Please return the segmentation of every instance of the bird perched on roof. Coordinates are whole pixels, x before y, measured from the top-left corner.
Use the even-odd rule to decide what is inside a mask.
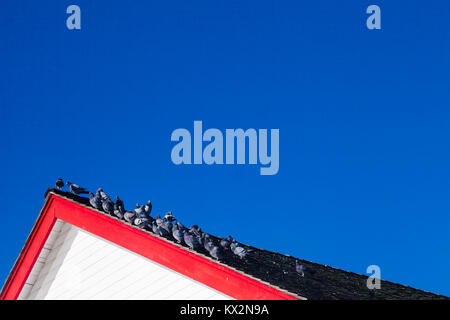
[[[59,178],[55,183],[55,187],[56,185],[57,189],[62,190],[64,186],[64,183],[62,178]]]
[[[158,226],[164,229],[170,234],[172,233],[172,230],[173,226],[171,222],[169,221],[167,221],[163,219],[162,223]]]
[[[205,233],[203,233],[202,238],[202,242],[205,249],[205,250],[210,251],[213,246],[215,246],[214,242],[208,237],[205,236]]]
[[[102,210],[102,199],[97,195],[95,195],[91,192],[89,192],[90,199],[89,200],[90,204],[95,208],[99,210]]]
[[[120,219],[123,219],[124,218],[124,214],[125,212],[123,208],[120,206],[116,204],[118,203],[114,203],[114,207],[113,212],[116,217]]]
[[[138,203],[136,203],[136,205],[134,209],[134,211],[136,215],[136,217],[141,216],[145,216],[144,206],[142,206]]]
[[[96,194],[100,196],[102,199],[106,199],[110,197],[108,196],[107,195],[103,190],[102,188],[98,188]]]
[[[102,207],[105,212],[111,215],[115,214],[114,213],[114,204],[112,200],[107,196],[107,197],[102,199]]]
[[[136,206],[134,210],[135,213],[140,216],[141,215],[145,215],[145,213],[144,206],[140,206],[140,204],[138,203],[136,203]]]
[[[156,217],[155,221],[158,226],[160,226],[163,222],[163,221],[160,216],[159,214],[156,214],[155,218]]]
[[[186,227],[181,223],[178,221],[175,222],[175,223],[178,227],[179,230],[186,231]]]
[[[201,228],[198,227],[198,225],[194,225],[190,227],[189,232],[193,234],[198,237],[200,237],[202,233]]]
[[[124,204],[122,200],[117,196],[116,195],[116,200],[114,204],[114,212],[113,210],[114,215],[120,219],[123,219],[125,212]]]
[[[296,272],[301,276],[299,277],[304,277],[304,275],[305,267],[303,265],[299,264],[299,263],[296,259]]]
[[[246,257],[249,252],[251,252],[252,251],[243,247],[238,243],[237,242],[233,242],[230,246],[231,251],[236,255],[240,257],[240,259],[242,259]]]
[[[184,242],[184,231],[183,229],[179,227],[178,223],[174,223],[172,229],[172,234],[176,241],[180,244]]]
[[[86,190],[87,189],[81,187],[78,185],[72,183],[68,181],[66,183],[69,188],[69,189],[72,193],[76,195],[83,194],[87,194],[90,192]]]
[[[126,211],[124,206],[124,202],[118,197],[120,196],[116,196],[116,200],[115,203],[118,209],[120,209],[123,214]]]
[[[128,222],[132,224],[133,224],[136,213],[133,211],[126,211],[124,214],[124,219]]]
[[[221,240],[220,242],[220,246],[224,248],[225,250],[229,250],[230,249],[230,245],[234,242],[234,239],[229,235],[228,237]]]
[[[184,236],[184,241],[190,248],[194,250],[198,250],[201,247],[197,237],[195,235],[187,233],[185,233]]]
[[[145,206],[139,206],[139,204],[138,203],[136,209],[135,207],[135,212],[136,214],[134,219],[134,223],[135,225],[140,227],[141,228],[147,228],[149,225],[154,219],[146,214],[145,210]]]
[[[152,210],[152,204],[150,200],[149,199],[146,205],[145,204],[144,210],[147,215],[150,215]]]
[[[154,222],[153,220],[151,224],[152,228],[152,232],[156,234],[159,234],[158,230],[158,226],[156,222],[156,220],[154,220]]]
[[[144,227],[146,226],[149,221],[149,217],[146,213],[145,211],[145,207],[143,204],[142,206],[137,203],[135,209],[134,208],[135,215],[134,220],[134,224],[143,228]]]
[[[164,219],[170,222],[172,222],[176,220],[171,211],[169,212],[167,212],[164,217]]]
[[[165,237],[169,236],[170,233],[164,228],[161,228],[163,227],[157,225],[155,221],[152,221],[152,229],[154,233],[158,234],[163,237]]]
[[[223,258],[222,252],[220,248],[220,247],[217,246],[213,244],[212,245],[208,251],[211,256],[217,260],[222,260]]]

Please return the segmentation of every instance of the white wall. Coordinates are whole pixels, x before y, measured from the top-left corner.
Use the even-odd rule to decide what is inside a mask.
[[[39,259],[41,263],[35,266],[19,299],[178,299],[182,300],[195,299],[230,299],[232,298],[154,262],[78,228],[66,223],[60,223],[58,232],[53,232],[51,245],[45,245],[50,249],[45,252],[45,259]]]

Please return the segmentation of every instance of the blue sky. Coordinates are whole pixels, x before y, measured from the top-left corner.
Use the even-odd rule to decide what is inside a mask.
[[[450,78],[450,3],[445,1],[211,1],[72,1],[3,1],[0,12],[0,122],[2,222],[0,226],[0,278],[5,280],[43,204],[45,191],[60,176],[92,190],[101,187],[112,196],[121,195],[127,207],[152,199],[155,214],[171,210],[185,225],[198,224],[205,230],[221,237],[229,234],[244,243],[363,274],[369,265],[379,265],[383,279],[450,296],[450,147]],[[204,128],[280,129],[280,170],[276,176],[260,176],[259,165],[174,165],[170,160],[172,131],[178,128],[193,130],[193,120],[202,120]],[[71,31],[66,28],[66,9],[71,3],[81,6],[82,30]],[[371,3],[381,6],[382,30],[367,30],[365,10]]]

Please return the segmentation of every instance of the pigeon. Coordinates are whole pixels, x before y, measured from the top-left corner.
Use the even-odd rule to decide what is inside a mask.
[[[116,204],[118,209],[121,210],[122,214],[125,212],[125,209],[123,201],[117,196],[116,195],[116,200],[115,204]]]
[[[203,238],[203,245],[205,249],[205,250],[210,251],[212,247],[214,247],[215,246],[211,239],[204,237]]]
[[[134,222],[135,225],[140,227],[141,228],[147,228],[152,221],[153,221],[146,217],[135,217]]]
[[[173,212],[167,212],[165,216],[164,215],[164,219],[170,222],[172,222],[176,220],[173,216],[172,213]]]
[[[180,229],[178,224],[176,223],[175,223],[172,228],[172,234],[176,241],[180,244],[184,242],[184,234],[183,229]]]
[[[142,228],[146,227],[149,222],[149,220],[145,212],[144,207],[145,206],[140,206],[138,202],[136,205],[136,207],[134,210],[135,214],[134,219],[134,224]]]
[[[138,226],[138,227],[142,228],[146,227],[149,221],[148,219],[144,218],[135,218],[134,221],[134,225]]]
[[[89,200],[89,201],[92,206],[93,207],[99,210],[102,210],[102,202],[101,198],[96,195],[95,195],[91,192],[89,192],[90,199]]]
[[[152,221],[152,231],[157,234],[158,234],[163,237],[165,237],[169,236],[169,232],[165,229],[160,226],[157,225],[155,221]]]
[[[229,250],[230,248],[230,246],[234,239],[229,235],[228,237],[221,240],[220,242],[220,246],[224,248],[225,250]]]
[[[167,221],[165,221],[163,220],[160,226],[158,226],[166,230],[169,234],[173,232],[172,231],[173,226],[171,222]]]
[[[144,205],[140,206],[138,202],[134,211],[136,215],[135,214],[134,224],[140,227],[141,228],[146,228],[148,227],[150,222],[154,219],[147,215]]]
[[[90,192],[86,190],[87,189],[81,187],[78,185],[72,183],[68,181],[66,183],[69,188],[69,189],[72,193],[76,195],[83,194],[87,194]]]
[[[246,257],[247,255],[251,250],[248,250],[238,244],[237,242],[233,242],[230,246],[231,251],[236,255],[240,257],[240,259],[242,259]]]
[[[138,202],[136,205],[136,208],[134,209],[135,213],[139,216],[145,216],[144,206],[140,206]]]
[[[114,205],[114,212],[113,210],[114,215],[120,219],[123,219],[124,217],[125,210],[124,210],[122,206],[118,205],[117,202]]]
[[[120,219],[122,219],[124,218],[125,210],[123,201],[117,196],[116,195],[116,200],[114,204],[114,212],[113,210],[114,215]]]
[[[159,214],[156,215],[156,220],[155,220],[157,225],[160,226],[163,222],[163,220],[161,219]]]
[[[124,214],[124,219],[128,222],[132,224],[133,224],[134,219],[135,215],[135,212],[133,211],[126,211]]]
[[[201,235],[201,228],[198,227],[198,225],[194,225],[190,227],[189,232],[190,232],[198,237],[202,236]]]
[[[103,190],[102,188],[98,188],[97,192],[95,193],[98,195],[103,199],[105,199],[109,198]]]
[[[191,249],[196,250],[200,248],[200,244],[196,236],[194,235],[188,234],[184,234],[184,241]]]
[[[178,229],[183,231],[186,230],[186,229],[183,224],[182,224],[178,221],[175,222],[175,223],[178,227]]]
[[[62,178],[60,178],[55,182],[55,186],[60,190],[62,190],[64,186],[64,183]]]
[[[301,276],[299,277],[304,277],[304,275],[305,267],[303,265],[299,264],[299,263],[296,259],[296,272]]]
[[[105,197],[107,198],[102,199],[102,207],[105,212],[111,215],[115,214],[114,213],[114,204],[110,198],[109,197]]]
[[[211,243],[212,245],[212,247],[208,250],[210,255],[217,260],[222,260],[223,258],[222,252],[220,248],[221,247],[215,246],[215,245]]]
[[[125,211],[125,205],[123,203],[122,199],[119,198],[119,196],[116,196],[116,201],[117,207],[123,208],[121,210]]]
[[[149,215],[151,214],[152,208],[152,204],[150,200],[149,200],[145,206],[144,209],[146,214]]]
[[[159,234],[159,235],[163,237],[167,237],[171,234],[168,231],[160,226],[159,225],[157,229]]]
[[[153,221],[151,225],[152,225],[152,232],[156,234],[159,234],[158,230],[158,226],[156,222],[157,221]]]

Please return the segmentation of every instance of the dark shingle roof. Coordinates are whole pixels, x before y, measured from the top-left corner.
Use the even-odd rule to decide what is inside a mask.
[[[225,258],[221,263],[257,279],[305,298],[314,300],[361,299],[365,300],[392,299],[450,299],[444,296],[383,280],[381,280],[381,289],[369,290],[366,285],[367,276],[338,269],[282,254],[244,245],[244,246],[253,250],[245,259],[241,260],[229,251],[224,253]],[[59,195],[96,210],[90,206],[88,198],[77,196],[70,193],[54,189],[48,189],[45,196],[50,192]],[[305,276],[301,277],[296,273],[295,266],[296,259],[306,267]],[[198,253],[210,258],[206,251]],[[145,230],[139,229],[154,236],[156,235]],[[213,236],[217,241],[222,238]],[[113,217],[99,210],[107,216]],[[129,224],[122,219],[123,223]],[[164,238],[168,241],[172,240]]]

